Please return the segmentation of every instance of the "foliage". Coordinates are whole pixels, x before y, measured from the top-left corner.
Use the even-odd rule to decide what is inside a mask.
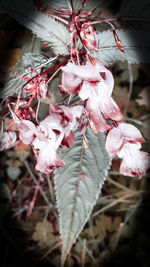
[[[122,160],[120,171],[133,177],[137,175],[141,178],[149,167],[148,163],[149,155],[140,149],[144,139],[136,127],[124,122],[122,113],[126,114],[133,87],[133,79],[129,64],[150,63],[150,41],[147,37],[148,12],[149,6],[145,12],[148,3],[142,7],[141,1],[137,6],[137,12],[133,12],[135,1],[122,1],[119,12],[113,17],[103,17],[102,10],[105,16],[105,9],[115,2],[113,1],[56,1],[46,0],[42,2],[38,0],[21,2],[17,0],[6,1],[2,0],[0,6],[0,12],[7,14],[28,30],[21,48],[21,59],[9,72],[1,92],[2,103],[1,108],[3,114],[1,130],[1,150],[6,150],[15,146],[15,152],[28,171],[36,186],[31,181],[27,179],[28,186],[24,186],[22,179],[24,194],[22,201],[23,209],[15,213],[16,216],[25,212],[28,219],[32,215],[37,196],[40,193],[44,202],[48,205],[46,220],[51,208],[50,200],[53,209],[55,205],[54,186],[59,222],[59,229],[62,245],[61,265],[63,266],[72,246],[78,238],[89,218],[101,192],[102,186],[108,174],[112,158],[118,155]],[[130,87],[129,94],[125,88],[124,93],[128,100],[123,98],[120,89],[113,92],[114,84],[113,76],[109,68],[120,61],[128,63],[129,69]],[[51,234],[54,230],[51,221],[38,222],[31,239],[36,241],[41,248],[58,246],[58,238]],[[117,228],[121,221],[120,216],[115,220],[104,215],[100,215],[99,219],[103,221],[100,226],[105,224],[101,240],[105,238],[107,231],[111,233]],[[17,180],[20,174],[20,163],[15,162],[15,166],[7,167],[7,175],[13,180]],[[28,146],[30,145],[37,161],[33,172],[26,159],[29,155]],[[121,185],[123,190],[122,199],[137,195]],[[96,219],[93,235],[95,240],[100,235],[98,228],[99,223]],[[11,195],[6,185],[2,183],[8,199],[11,200]],[[133,23],[139,19],[140,29]],[[89,235],[89,230],[85,229],[83,235]],[[45,189],[49,186],[50,196]],[[48,243],[47,234],[51,239]],[[108,177],[111,183],[117,185]],[[27,198],[31,192],[32,198]],[[129,161],[131,154],[133,160]],[[31,191],[27,190],[31,185]],[[54,231],[58,234],[58,229]],[[87,253],[91,256],[87,248]]]

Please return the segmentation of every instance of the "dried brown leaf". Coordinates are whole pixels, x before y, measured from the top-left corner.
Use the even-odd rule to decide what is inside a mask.
[[[46,220],[42,222],[38,222],[36,225],[35,230],[32,236],[32,240],[37,241],[39,246],[43,249],[47,247],[50,247],[55,244],[54,243],[58,241],[58,239],[53,233],[53,227],[51,223],[48,221]]]

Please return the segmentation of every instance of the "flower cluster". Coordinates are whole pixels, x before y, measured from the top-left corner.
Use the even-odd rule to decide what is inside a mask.
[[[0,149],[5,150],[10,148],[16,144],[17,139],[23,142],[24,144],[31,145],[33,149],[37,162],[35,169],[44,173],[50,173],[56,168],[65,166],[65,163],[61,160],[56,152],[59,146],[64,145],[69,147],[73,144],[74,140],[74,136],[73,132],[76,130],[79,125],[79,119],[81,116],[83,110],[83,106],[76,106],[72,107],[60,106],[51,104],[49,109],[49,113],[40,123],[36,125],[31,121],[27,119],[19,120],[16,116],[13,111],[11,111],[18,130],[18,134],[14,131],[8,131],[3,133],[1,140],[1,144]]]
[[[117,155],[122,161],[120,168],[120,172],[126,175],[133,176],[137,175],[141,177],[149,166],[149,155],[145,152],[141,152],[141,144],[145,141],[137,128],[132,125],[123,122],[123,116],[118,106],[112,98],[112,93],[114,86],[114,81],[113,76],[110,70],[106,68],[99,58],[93,58],[90,53],[92,49],[95,53],[99,50],[96,32],[92,26],[98,23],[102,23],[102,20],[93,22],[92,17],[95,9],[88,12],[80,10],[76,16],[72,0],[70,7],[71,11],[61,8],[54,11],[50,9],[40,7],[38,0],[33,0],[39,11],[46,13],[67,26],[70,33],[70,40],[66,45],[70,52],[70,56],[60,63],[41,73],[39,73],[32,69],[31,72],[36,76],[24,76],[19,78],[27,81],[22,88],[27,94],[26,102],[21,102],[20,98],[15,105],[14,111],[10,110],[14,120],[17,126],[18,132],[12,131],[7,131],[1,134],[1,139],[0,150],[8,149],[15,145],[19,141],[32,146],[36,159],[36,170],[46,173],[51,173],[56,168],[65,166],[65,164],[59,157],[57,153],[58,148],[64,145],[69,148],[74,143],[74,131],[78,128],[83,138],[86,148],[88,148],[88,141],[86,138],[86,131],[90,125],[96,136],[100,132],[106,132],[106,149],[112,158]],[[47,98],[49,88],[48,84],[60,70],[62,71],[61,90],[69,95],[78,94],[80,100],[71,107],[57,104],[51,104],[49,110],[49,114],[39,122],[37,120],[37,114],[31,104],[33,99],[40,101]],[[117,46],[120,51],[124,53],[124,47],[116,32],[114,27],[108,19],[103,20],[110,26]],[[56,68],[58,69],[49,77],[50,72],[54,70]],[[80,40],[83,48],[77,47]],[[82,1],[83,8],[87,1]],[[82,101],[83,105],[77,103]],[[36,110],[38,112],[38,104]]]
[[[86,100],[85,107],[89,114],[90,119],[92,120],[98,132],[103,132],[107,131],[112,127],[103,119],[111,120],[119,122],[122,121],[123,117],[118,106],[114,101],[111,96],[113,90],[114,82],[113,76],[111,72],[107,69],[99,59],[95,58],[94,60],[95,64],[94,67],[90,60],[86,61],[85,65],[75,65],[72,63],[68,63],[66,66],[62,67],[63,74],[62,75],[62,89],[66,92],[70,94],[78,92],[80,98],[85,102]]]
[[[144,141],[143,137],[139,131],[136,127],[132,125],[127,123],[121,122],[118,126],[113,128],[109,132],[106,139],[106,148],[110,156],[115,157],[117,154],[119,158],[122,158],[122,162],[120,166],[120,172],[125,175],[132,176],[138,175],[140,179],[143,175],[144,175],[145,171],[149,166],[150,168],[150,158],[147,152],[140,151],[141,145]]]
[[[140,151],[141,145],[144,141],[143,137],[137,128],[132,125],[123,122],[123,116],[118,106],[112,98],[112,93],[114,85],[114,80],[111,72],[103,64],[99,59],[94,58],[94,65],[88,58],[85,65],[77,65],[70,62],[62,68],[62,82],[61,86],[64,91],[71,95],[77,92],[82,101],[84,101],[84,107],[80,105],[76,105],[72,107],[62,106],[51,104],[49,110],[49,115],[44,118],[40,123],[36,125],[29,119],[24,119],[16,121],[17,126],[19,133],[19,139],[24,143],[32,146],[37,161],[36,170],[46,173],[51,173],[55,167],[64,167],[65,163],[61,160],[57,154],[57,149],[63,145],[70,147],[74,141],[74,131],[79,127],[81,134],[84,134],[89,126],[89,122],[92,122],[92,128],[97,135],[100,132],[107,132],[106,143],[106,149],[112,158],[118,155],[118,157],[123,159],[119,171],[125,175],[132,176],[138,175],[140,178],[149,166],[149,156],[147,153]],[[11,131],[3,133],[1,145],[1,150],[7,149],[15,145],[17,138],[16,132]]]
[[[139,177],[143,176],[147,168],[150,167],[150,158],[148,154],[144,152],[140,151],[141,145],[144,141],[143,137],[137,128],[132,125],[123,122],[123,116],[119,108],[111,96],[113,90],[114,82],[113,77],[111,73],[103,64],[99,59],[95,58],[94,61],[94,66],[88,59],[84,66],[74,65],[73,63],[69,63],[64,67],[62,67],[63,74],[62,77],[62,89],[70,94],[77,92],[80,98],[85,101],[85,107],[89,115],[89,117],[93,122],[97,132],[108,132],[106,140],[106,149],[112,158],[118,155],[118,157],[122,158],[123,160],[120,167],[120,172],[125,175],[132,176],[138,175]]]

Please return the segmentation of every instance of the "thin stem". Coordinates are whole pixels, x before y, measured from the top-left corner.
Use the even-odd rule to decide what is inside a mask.
[[[48,205],[49,207],[50,205],[49,201],[47,197],[43,191],[42,187],[40,186],[36,178],[31,170],[27,161],[25,160],[23,160],[24,164],[26,167],[34,182],[39,188],[39,190],[45,201]]]
[[[46,210],[45,215],[43,221],[46,221],[50,212],[51,208],[50,204],[47,208],[47,212]]]
[[[92,215],[93,218],[97,216],[101,213],[102,213],[107,210],[111,208],[124,200],[124,199],[138,195],[142,192],[140,191],[137,192],[133,191],[129,190],[131,191],[127,194],[126,194],[122,197],[118,199],[113,201],[113,202],[106,206],[102,208],[96,212]]]
[[[143,18],[139,17],[141,18],[135,17],[115,17],[115,18],[113,17],[111,18],[101,18],[101,20],[94,21],[90,22],[88,22],[88,24],[93,25],[98,24],[102,24],[103,22],[107,22],[120,20],[121,22],[121,20],[136,21],[145,22],[150,23],[150,19],[146,18]]]
[[[69,22],[62,18],[57,16],[58,15],[50,15],[51,17],[63,23],[68,26]]]
[[[105,23],[109,23],[111,21],[115,21],[119,19],[117,18],[111,18],[103,19],[103,18],[100,20],[94,21],[87,23],[90,25],[100,24]]]
[[[36,121],[38,124],[38,114],[40,106],[40,99],[39,97],[36,109]]]
[[[124,46],[125,49],[130,49],[139,50],[143,49],[141,50],[149,49],[149,47],[145,47],[135,46]],[[119,49],[115,46],[109,46],[107,47],[99,48],[98,51],[108,50],[112,49],[116,50]]]
[[[41,76],[46,74],[58,67],[58,68],[66,63],[70,58],[71,57],[67,57],[64,61],[59,64],[52,67],[45,71],[40,74]]]
[[[39,259],[37,263],[33,264],[32,267],[34,267],[38,265],[39,265],[39,263],[43,260],[54,250],[61,246],[61,242],[57,242],[57,243],[53,245],[55,246],[53,246]]]
[[[86,252],[89,257],[95,262],[95,258],[94,257],[91,253],[87,246],[86,247]],[[81,237],[79,235],[78,240],[81,244],[83,247],[83,242]]]
[[[61,65],[51,76],[46,82],[47,84],[53,79],[55,75],[59,72],[62,65]]]
[[[128,188],[116,182],[109,177],[107,177],[107,181],[109,181],[109,183],[110,183],[121,189],[126,190],[130,190]]]
[[[36,70],[43,67],[49,63],[55,60],[56,58],[57,60],[57,56],[52,59],[51,58],[49,59],[45,62],[35,67],[34,66],[34,70]],[[18,77],[21,78],[22,78],[30,74],[31,73],[33,72],[31,71],[27,72],[29,73],[23,74],[25,75]],[[33,78],[37,77],[37,75],[34,77]]]
[[[50,194],[53,201],[54,203],[55,201],[55,197],[53,188],[52,184],[51,179],[49,176],[49,174],[47,174],[46,177],[47,177],[47,181],[49,188]]]
[[[83,246],[81,258],[82,258],[82,265],[80,266],[84,267],[85,266],[85,262],[86,248],[86,239],[84,238],[83,242]]]
[[[27,213],[27,217],[29,217],[31,214],[33,210],[37,196],[38,195],[39,187],[37,186],[36,185],[33,197],[31,202]]]
[[[127,112],[128,106],[130,101],[133,88],[133,74],[131,65],[128,61],[128,65],[129,79],[129,87],[128,98],[125,109],[124,110],[123,114],[125,117]]]

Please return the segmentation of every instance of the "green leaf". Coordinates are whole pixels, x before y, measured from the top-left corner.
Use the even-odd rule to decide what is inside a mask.
[[[105,149],[105,135],[100,133],[97,138],[91,130],[88,130],[87,135],[89,145],[89,149],[85,149],[83,145],[83,140],[79,133],[75,133],[75,141],[71,148],[64,148],[61,152],[61,157],[64,161],[66,165],[65,168],[59,168],[56,172],[54,180],[55,180],[55,190],[56,194],[57,204],[59,215],[59,221],[60,233],[62,241],[62,265],[63,265],[67,255],[76,239],[79,235],[88,219],[97,200],[106,177],[110,164],[110,159]]]
[[[31,71],[30,70],[31,68],[35,68],[41,64],[47,62],[46,58],[43,56],[38,54],[28,53],[27,52],[15,66],[10,73],[5,83],[3,88],[0,93],[0,97],[3,98],[7,97],[19,92],[24,84],[26,83],[26,81],[19,78],[18,77],[26,74]],[[39,67],[38,71],[40,69]]]
[[[92,11],[90,10],[96,8],[95,12],[99,11],[98,12],[100,11],[96,9],[98,8],[101,8],[109,6],[114,0],[88,0],[86,4],[83,9],[85,10]],[[70,10],[69,4],[70,2],[70,0],[54,0],[56,1],[50,0],[45,0],[43,1],[45,5],[45,6],[49,6],[54,9],[58,9],[64,7]],[[82,6],[83,0],[77,0],[79,1],[73,0],[73,6],[75,10],[76,11],[80,10]]]
[[[4,12],[8,14],[14,18],[21,24],[32,31],[32,32],[44,41],[48,43],[52,48],[55,54],[58,55],[65,55],[69,54],[69,51],[67,45],[70,39],[70,34],[68,29],[64,24],[59,22],[48,16],[39,12],[33,4],[32,0],[28,1],[12,0],[7,0],[9,1],[2,0],[1,4],[3,8]]]
[[[123,44],[125,49],[125,53],[121,52],[117,47],[111,30],[105,31],[98,33],[99,49],[101,50],[98,52],[96,52],[90,53],[94,56],[100,58],[100,59],[104,64],[108,66],[109,65],[119,61],[127,61],[130,63],[134,63],[138,64],[143,63],[150,63],[150,40],[147,36],[147,31],[133,30],[116,30],[116,32],[121,40]]]
[[[27,30],[26,34],[23,37],[23,45],[21,49],[21,55],[23,56],[27,53],[40,54],[40,52],[41,40],[38,38],[33,34],[32,33],[31,31]]]

